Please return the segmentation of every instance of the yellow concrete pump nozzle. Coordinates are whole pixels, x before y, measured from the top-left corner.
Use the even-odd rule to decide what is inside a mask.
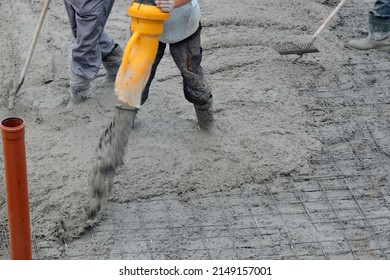
[[[130,108],[139,109],[141,106],[141,95],[149,77],[152,65],[156,56],[159,43],[159,37],[163,32],[163,22],[169,18],[169,13],[165,13],[155,6],[141,4],[134,2],[128,9],[128,15],[132,18],[131,25],[131,30],[132,34],[125,48],[120,68],[119,68],[115,83],[115,93],[120,103]]]

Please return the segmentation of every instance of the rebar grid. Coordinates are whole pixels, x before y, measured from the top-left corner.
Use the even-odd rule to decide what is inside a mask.
[[[383,147],[383,140],[388,141],[390,139],[378,139],[371,128],[373,124],[379,124],[385,131],[389,131],[390,125],[389,118],[381,108],[390,105],[389,88],[374,87],[377,92],[372,92],[372,88],[357,88],[353,91],[349,90],[328,91],[318,90],[305,90],[300,93],[309,97],[321,106],[307,106],[315,119],[320,111],[324,112],[329,115],[327,120],[323,122],[321,126],[307,127],[323,143],[324,149],[322,158],[312,161],[312,165],[320,165],[328,164],[332,169],[331,174],[308,176],[299,180],[316,180],[329,204],[338,224],[342,230],[343,237],[350,251],[355,259],[360,258],[349,244],[356,240],[348,238],[345,234],[346,229],[338,216],[339,210],[335,209],[331,200],[326,194],[321,182],[325,180],[341,180],[355,206],[360,219],[364,224],[363,228],[368,231],[367,239],[375,243],[373,250],[379,251],[379,258],[388,258],[388,250],[378,238],[379,233],[375,231],[371,221],[379,217],[372,217],[367,213],[369,209],[365,209],[359,201],[364,201],[364,197],[356,195],[349,180],[361,176],[368,178],[376,177],[380,178],[389,176],[388,172],[390,164],[389,152],[385,150],[387,146]],[[387,210],[383,217],[389,219],[389,205],[382,191],[378,190],[377,197]],[[336,149],[339,144],[343,145],[342,153]],[[347,168],[349,163],[353,165],[352,172],[345,172],[352,170]],[[349,112],[348,116],[339,113],[344,110]],[[390,73],[389,71],[380,70],[381,72]],[[358,72],[356,68],[352,73]],[[367,91],[373,95],[367,95]],[[389,232],[384,236],[390,236]],[[373,188],[377,187],[372,183]]]
[[[323,111],[331,116],[322,126],[307,127],[324,145],[324,151],[318,158],[312,160],[313,175],[298,177],[287,177],[284,182],[273,182],[257,185],[243,185],[237,192],[219,193],[195,198],[186,203],[180,203],[174,195],[168,194],[161,198],[130,204],[127,212],[119,219],[116,211],[111,212],[113,224],[106,224],[107,230],[97,229],[97,234],[90,239],[106,239],[109,235],[115,240],[111,243],[116,249],[119,243],[120,253],[114,250],[101,254],[93,252],[94,258],[149,259],[193,258],[210,259],[248,259],[252,258],[275,259],[359,259],[363,258],[388,259],[390,250],[389,225],[390,208],[383,191],[377,188],[376,179],[389,176],[388,169],[377,170],[377,165],[389,166],[390,160],[373,134],[362,108],[374,108],[377,116],[385,119],[388,126],[389,119],[381,108],[390,103],[385,89],[379,88],[382,100],[367,98],[365,94],[368,88],[359,88],[351,96],[350,91],[322,90],[305,90],[300,93],[316,100],[320,107],[310,106],[309,113]],[[333,171],[317,175],[315,166],[319,166],[318,171],[325,166],[331,166]],[[349,107],[351,113],[350,117],[340,119],[339,111],[344,110]],[[375,213],[378,207],[369,200],[375,200],[385,207],[379,214]],[[372,190],[373,194],[359,193],[359,185]],[[68,252],[67,258],[82,258],[85,254],[74,254]],[[352,134],[347,130],[352,121],[357,123]],[[346,150],[342,153],[336,147],[341,143]],[[344,102],[340,104],[334,102],[335,96]],[[350,163],[354,169],[344,169]],[[363,184],[357,180],[364,180]],[[298,226],[293,224],[294,219]]]
[[[308,132],[323,144],[324,151],[311,161],[311,174],[303,176],[288,176],[260,184],[246,183],[234,190],[195,197],[187,202],[181,202],[175,194],[169,193],[159,197],[122,204],[110,202],[106,210],[106,216],[100,224],[79,239],[71,242],[60,257],[66,259],[298,259],[390,259],[390,207],[389,203],[390,159],[385,141],[378,136],[373,124],[388,132],[390,127],[389,111],[390,107],[390,73],[386,63],[367,58],[368,62],[358,62],[344,65],[346,84],[336,80],[332,87],[303,89],[300,93],[302,103],[307,102],[307,97],[314,102],[308,104],[307,112],[317,123],[307,127]],[[372,1],[355,1],[344,8],[355,9],[360,15],[372,7]],[[348,25],[349,33],[352,25]],[[40,251],[45,255],[41,246]]]
[[[229,259],[313,259],[358,258],[373,255],[377,258],[386,258],[384,252],[390,248],[381,246],[375,239],[374,229],[368,230],[366,236],[352,238],[347,236],[348,231],[366,232],[368,219],[375,221],[376,227],[387,226],[381,221],[389,217],[387,215],[372,217],[358,215],[342,217],[338,214],[344,214],[357,209],[351,197],[346,195],[340,197],[331,193],[340,190],[333,178],[304,180],[289,178],[287,182],[269,183],[262,185],[243,185],[238,193],[223,194],[219,193],[200,197],[189,203],[181,205],[175,197],[167,195],[163,198],[133,204],[127,211],[137,214],[119,221],[111,218],[112,224],[105,222],[101,224],[105,229],[97,228],[95,236],[90,235],[90,240],[108,240],[113,239],[111,251],[100,255],[93,251],[94,258],[133,259],[185,259],[189,258],[212,259],[224,258]],[[87,245],[84,237],[82,249],[76,240],[73,246],[79,253],[81,249],[84,254],[68,254],[66,258],[82,258],[93,246]],[[126,213],[119,213],[124,204],[114,205],[111,214],[117,217]],[[357,244],[367,244],[372,240],[377,242],[370,247],[354,248]],[[349,200],[352,206],[334,206]],[[321,192],[322,196],[309,197],[314,193]],[[156,219],[163,216],[167,217],[156,224]],[[118,248],[118,242],[121,247],[119,253],[112,248]],[[341,190],[347,191],[345,184]],[[315,206],[324,205],[322,209]],[[329,186],[323,185],[324,180]],[[185,213],[181,212],[185,208]]]
[[[366,224],[367,225],[372,237],[374,237],[371,223],[370,223],[365,214],[365,212],[358,201],[356,197],[351,189],[351,187],[345,177],[342,177],[343,182],[347,188],[353,200],[356,204],[360,213],[363,217]],[[328,156],[329,156],[331,161],[337,168],[340,172],[342,175],[342,171],[338,163],[333,156],[328,144],[324,141],[324,143],[326,147],[326,152]],[[380,249],[382,254],[386,257],[386,255],[380,244],[376,238],[374,238],[375,241]],[[348,139],[347,138],[348,143],[353,147],[353,146],[350,141],[352,140]],[[322,191],[324,191],[319,180],[318,183],[321,187]],[[361,162],[363,161],[357,156],[357,159]],[[327,198],[328,201],[331,206],[331,202],[328,198]],[[332,211],[334,211],[335,213],[333,206],[330,207],[332,207]],[[370,133],[371,137],[373,136]],[[374,143],[375,141],[373,137]],[[377,143],[376,146],[378,147]],[[355,253],[354,256],[356,257]]]

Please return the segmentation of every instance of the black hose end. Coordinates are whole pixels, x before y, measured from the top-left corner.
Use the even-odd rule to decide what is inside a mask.
[[[156,0],[135,0],[134,2],[136,3],[143,4],[147,5],[156,6],[155,1]]]

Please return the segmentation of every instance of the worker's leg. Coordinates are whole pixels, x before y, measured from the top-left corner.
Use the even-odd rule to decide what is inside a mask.
[[[183,77],[183,87],[185,98],[194,105],[198,120],[199,126],[206,129],[211,128],[213,122],[212,103],[212,98],[211,89],[205,79],[203,70],[201,64],[202,58],[201,37],[200,39],[201,29],[201,24],[197,31],[192,35],[183,41],[170,45],[170,52]]]
[[[390,0],[379,0],[375,2],[373,11],[370,12],[368,17],[369,29],[369,33],[367,37],[363,39],[352,40],[346,44],[346,46],[355,49],[362,50],[366,50],[375,49],[385,51],[390,51]]]
[[[71,69],[70,88],[72,98],[75,104],[85,98],[89,88],[92,78],[95,77],[102,63],[102,56],[111,52],[115,48],[114,40],[107,35],[103,31],[106,22],[115,0],[87,0],[83,1],[73,0],[64,0],[70,23],[72,33],[75,37],[75,41],[72,47],[72,56]]]
[[[72,33],[73,37],[76,38],[77,34],[76,16],[76,12],[70,3],[67,2],[67,0],[64,0],[64,3],[65,7],[68,17]]]
[[[374,5],[373,14],[377,17],[382,17],[389,18],[390,16],[390,0],[377,0]]]
[[[151,68],[151,72],[147,82],[143,90],[141,100],[141,104],[145,104],[144,103],[147,99],[149,94],[149,90],[152,82],[155,76],[157,68],[164,54],[164,52],[166,48],[166,44],[161,42],[159,42],[158,50],[156,56]]]
[[[195,105],[202,105],[208,102],[211,97],[212,97],[210,88],[206,82],[201,64],[202,58],[202,52],[200,35],[201,33],[201,25],[194,34],[184,40],[174,44],[170,44],[170,52],[183,77],[183,88],[185,97],[187,100]]]
[[[117,44],[115,44],[113,49],[107,54],[109,55],[102,56],[102,59],[103,65],[106,70],[106,77],[108,82],[114,82],[118,71],[121,64],[123,55],[123,51],[121,47]]]
[[[114,40],[105,33],[103,31],[105,25],[112,8],[114,0],[86,0],[82,1],[74,0],[64,0],[68,13],[73,35],[74,35],[76,39],[72,47],[72,66],[71,68],[73,73],[87,79],[93,78],[97,73],[102,62],[102,58],[110,53],[115,48]]]

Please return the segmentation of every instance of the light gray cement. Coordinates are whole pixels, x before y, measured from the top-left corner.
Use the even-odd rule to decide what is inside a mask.
[[[33,32],[33,22],[38,16],[42,1],[13,1],[0,4],[1,24],[0,60],[2,115],[16,114],[26,119],[27,125],[26,141],[34,250],[34,257],[38,259],[206,259],[389,259],[389,146],[389,53],[351,51],[342,45],[353,37],[364,37],[367,25],[366,14],[372,3],[368,1],[351,1],[315,42],[321,53],[306,55],[296,62],[294,57],[281,57],[272,47],[282,41],[307,42],[333,7],[335,1],[265,1],[247,0],[231,5],[218,1],[202,1],[204,68],[213,90],[217,129],[212,134],[197,130],[194,110],[182,95],[180,75],[168,53],[163,60],[152,88],[150,99],[138,113],[123,165],[116,173],[113,190],[96,221],[86,221],[85,210],[91,196],[90,182],[95,149],[101,134],[111,120],[113,113],[113,85],[104,83],[104,69],[93,83],[94,97],[74,108],[67,108],[70,34],[61,1],[53,1],[22,92],[13,112],[6,111],[8,90],[15,83],[29,44],[27,39]],[[124,17],[125,4],[117,2],[106,29],[124,46],[128,35],[128,18]],[[0,191],[0,258],[7,258],[6,204],[3,187]],[[27,17],[17,16],[19,10],[33,10]]]

